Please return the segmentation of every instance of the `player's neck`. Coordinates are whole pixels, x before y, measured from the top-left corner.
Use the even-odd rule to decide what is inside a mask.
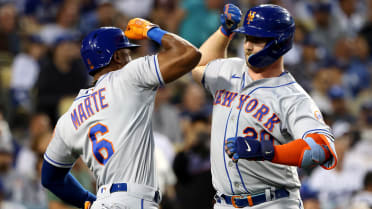
[[[248,73],[249,75],[254,81],[266,78],[277,77],[281,75],[284,71],[284,66],[283,59],[282,57],[280,58],[272,64],[264,68],[256,69],[249,67]]]
[[[116,66],[112,66],[110,65],[108,66],[107,66],[100,71],[95,74],[93,78],[93,83],[95,83],[99,78],[105,74],[119,69],[120,68]]]

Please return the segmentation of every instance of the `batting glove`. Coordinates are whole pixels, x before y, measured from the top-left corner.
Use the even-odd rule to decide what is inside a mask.
[[[84,205],[84,209],[90,209],[92,205],[92,202],[88,201],[85,201]]]
[[[225,151],[234,162],[238,162],[238,159],[258,160],[266,160],[270,161],[273,159],[274,155],[274,148],[273,143],[272,141],[264,140],[260,142],[260,141],[243,137],[231,137],[233,138],[228,138],[225,142]]]
[[[238,7],[233,4],[226,4],[223,9],[224,13],[220,15],[220,19],[222,27],[221,28],[221,32],[225,35],[229,37],[232,33],[233,30],[237,28],[239,23],[240,23],[242,15],[241,11]]]
[[[154,27],[158,27],[158,26],[144,19],[140,18],[134,18],[129,21],[125,31],[125,36],[129,38],[130,39],[140,40],[148,38],[148,31],[154,28]]]

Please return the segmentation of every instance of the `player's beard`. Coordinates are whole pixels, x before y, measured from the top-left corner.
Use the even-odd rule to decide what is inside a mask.
[[[251,69],[256,72],[258,69],[252,66],[248,61],[249,58],[252,54],[253,56],[253,51],[245,51],[245,53],[246,63],[249,69]]]

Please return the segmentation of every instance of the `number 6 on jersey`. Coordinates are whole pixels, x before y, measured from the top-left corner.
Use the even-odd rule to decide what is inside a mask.
[[[97,135],[99,132],[102,138],[106,133],[108,133],[109,132],[108,127],[100,123],[97,123],[91,127],[89,131],[89,137],[92,143],[93,154],[95,158],[101,165],[105,165],[106,163],[114,153],[114,148],[112,142],[104,138],[98,139],[97,140]]]

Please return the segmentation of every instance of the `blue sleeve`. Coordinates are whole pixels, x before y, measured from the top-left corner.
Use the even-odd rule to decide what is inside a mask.
[[[42,173],[41,180],[44,187],[48,189],[58,197],[67,203],[80,208],[84,208],[85,201],[90,201],[92,202],[96,200],[95,195],[91,193],[82,187],[80,183],[72,176],[70,172],[70,168],[62,168],[56,167],[44,160],[42,168]]]

